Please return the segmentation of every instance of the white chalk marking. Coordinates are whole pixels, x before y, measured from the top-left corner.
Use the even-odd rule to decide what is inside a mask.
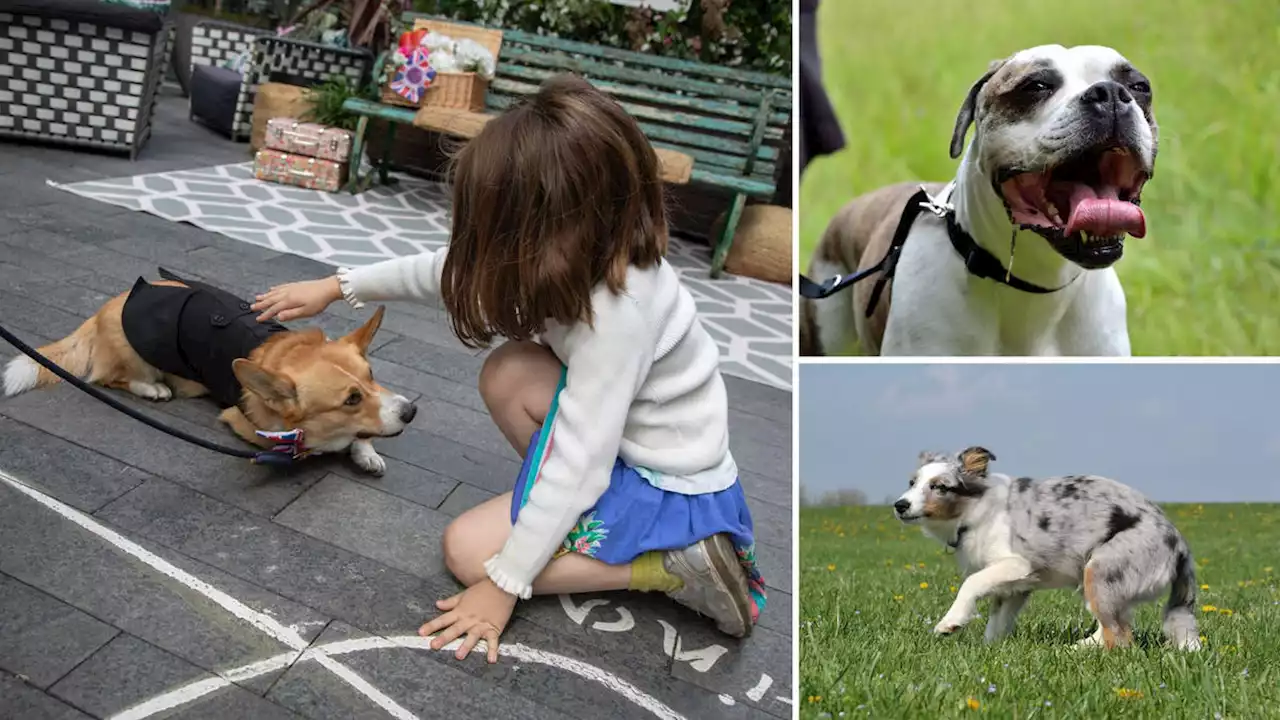
[[[775,696],[775,700],[782,702],[789,705],[795,705],[792,699],[787,697],[781,696]]]
[[[576,606],[572,600],[571,596],[566,594],[562,594],[558,596],[561,606],[569,617],[578,625],[582,625],[585,621],[592,609],[609,604],[609,601],[605,599],[593,599],[585,601],[581,606]]]
[[[727,694],[720,694],[718,697],[722,704],[728,706],[732,706],[736,704],[735,699],[731,696]]]
[[[664,633],[663,647],[665,653],[676,661],[687,661],[695,671],[704,673],[709,671],[720,658],[729,651],[726,647],[714,644],[700,650],[685,651],[675,627],[660,619],[656,621],[662,625]]]
[[[602,669],[571,658],[513,643],[501,643],[501,654],[521,662],[540,664],[567,671],[587,680],[594,681],[617,693],[661,720],[686,720],[683,716],[624,680]],[[430,650],[430,639],[414,635],[387,637],[370,637],[334,642],[310,648],[303,652],[298,662],[312,660],[334,662],[331,657],[366,650],[397,648],[417,650]],[[195,700],[230,684],[220,678],[193,682],[153,698],[123,714],[115,716],[112,720],[140,720],[160,712]],[[280,660],[288,661],[292,654],[275,657],[223,673],[224,677],[247,680],[275,669]],[[442,647],[439,652],[454,652],[463,643],[460,638]],[[483,640],[475,648],[476,653],[484,654],[487,650]]]
[[[208,583],[181,569],[86,515],[0,471],[0,480],[44,506],[116,547],[160,573],[203,595],[248,624],[294,650],[295,658],[309,645],[298,633],[265,614],[255,610]],[[344,665],[339,669],[325,666],[399,720],[416,720],[415,716],[375,689]]]
[[[635,627],[635,621],[631,612],[624,607],[620,606],[616,609],[619,615],[619,619],[611,622],[597,621],[592,624],[592,628],[597,630],[609,632],[625,632],[631,630]]]
[[[756,686],[746,692],[746,696],[753,702],[759,702],[771,686],[773,682],[772,678],[767,674],[763,674]]]

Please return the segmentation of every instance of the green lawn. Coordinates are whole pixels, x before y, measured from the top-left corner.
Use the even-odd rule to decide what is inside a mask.
[[[956,113],[967,90],[991,60],[1037,44],[1105,44],[1116,48],[1152,78],[1161,149],[1154,178],[1142,194],[1150,232],[1144,240],[1129,239],[1124,258],[1117,266],[1129,299],[1129,325],[1135,355],[1280,355],[1280,130],[1280,13],[1274,0],[1083,0],[1050,4],[1028,0],[985,0],[979,3],[931,0],[905,4],[899,0],[829,0],[820,6],[819,22],[825,81],[849,141],[845,151],[809,165],[801,189],[801,270],[807,269],[809,256],[831,216],[855,194],[900,180],[946,180],[955,174],[946,149]]]
[[[981,639],[986,619],[978,619],[953,637],[933,637],[932,628],[948,608],[960,581],[953,558],[916,528],[899,525],[887,506],[802,510],[800,533],[800,717],[932,718],[983,715],[1006,718],[1274,718],[1280,715],[1280,530],[1280,504],[1167,505],[1166,511],[1187,538],[1197,562],[1200,590],[1198,619],[1206,648],[1198,653],[1177,652],[1162,645],[1158,604],[1143,607],[1135,622],[1136,647],[1110,652],[1069,646],[1094,630],[1079,594],[1061,590],[1034,592],[1012,637],[989,647]]]

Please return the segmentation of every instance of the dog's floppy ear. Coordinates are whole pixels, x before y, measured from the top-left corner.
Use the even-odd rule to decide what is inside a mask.
[[[964,475],[975,478],[986,478],[989,462],[996,460],[995,455],[983,447],[973,446],[962,451],[959,455],[959,459],[961,466],[961,471]]]
[[[385,311],[385,306],[379,306],[375,311],[372,317],[361,327],[344,337],[342,341],[355,345],[362,354],[366,353],[375,335],[380,327]]]
[[[945,456],[933,451],[926,450],[921,452],[918,457],[918,465],[922,467],[930,463],[940,461],[945,459]]]
[[[957,116],[950,145],[950,157],[955,160],[963,153],[965,137],[969,128],[975,120],[977,97],[987,82],[1005,63],[1004,59],[991,61],[986,73],[982,76],[972,85],[964,102]]]
[[[244,388],[249,390],[269,402],[283,402],[295,400],[297,396],[297,391],[293,382],[287,378],[271,372],[256,363],[246,359],[238,359],[232,362],[233,373]]]

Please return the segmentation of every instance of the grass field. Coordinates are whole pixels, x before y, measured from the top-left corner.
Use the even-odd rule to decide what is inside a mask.
[[[985,0],[981,3],[923,0],[906,6],[898,0],[829,0],[821,5],[818,19],[825,83],[847,135],[847,149],[808,166],[801,188],[801,271],[831,216],[855,194],[902,180],[945,180],[953,176],[956,162],[948,158],[947,146],[957,110],[968,89],[991,60],[1037,44],[1104,44],[1117,48],[1152,79],[1161,148],[1154,177],[1142,194],[1150,234],[1143,240],[1130,239],[1118,268],[1129,302],[1129,326],[1135,355],[1280,355],[1280,236],[1280,95],[1280,13],[1274,0],[1133,0],[1085,0],[1047,5],[1026,0]]]
[[[899,525],[886,506],[802,510],[800,534],[800,717],[932,718],[983,715],[1008,718],[1276,718],[1280,710],[1280,504],[1167,505],[1166,511],[1190,542],[1198,567],[1200,629],[1207,648],[1197,653],[1176,652],[1162,645],[1158,604],[1143,608],[1135,623],[1136,648],[1113,651],[1077,649],[1069,645],[1094,630],[1079,594],[1061,590],[1036,592],[1021,615],[1014,636],[989,647],[981,639],[986,619],[978,619],[953,637],[934,637],[931,630],[949,606],[960,581],[953,558],[916,528]]]

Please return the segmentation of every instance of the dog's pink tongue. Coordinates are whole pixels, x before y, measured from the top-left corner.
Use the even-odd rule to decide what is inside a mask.
[[[1071,210],[1064,233],[1069,236],[1081,230],[1092,236],[1107,237],[1128,234],[1136,238],[1145,237],[1145,217],[1140,207],[1132,203],[1120,200],[1114,187],[1104,186],[1099,194],[1087,184],[1077,182],[1071,192]]]

